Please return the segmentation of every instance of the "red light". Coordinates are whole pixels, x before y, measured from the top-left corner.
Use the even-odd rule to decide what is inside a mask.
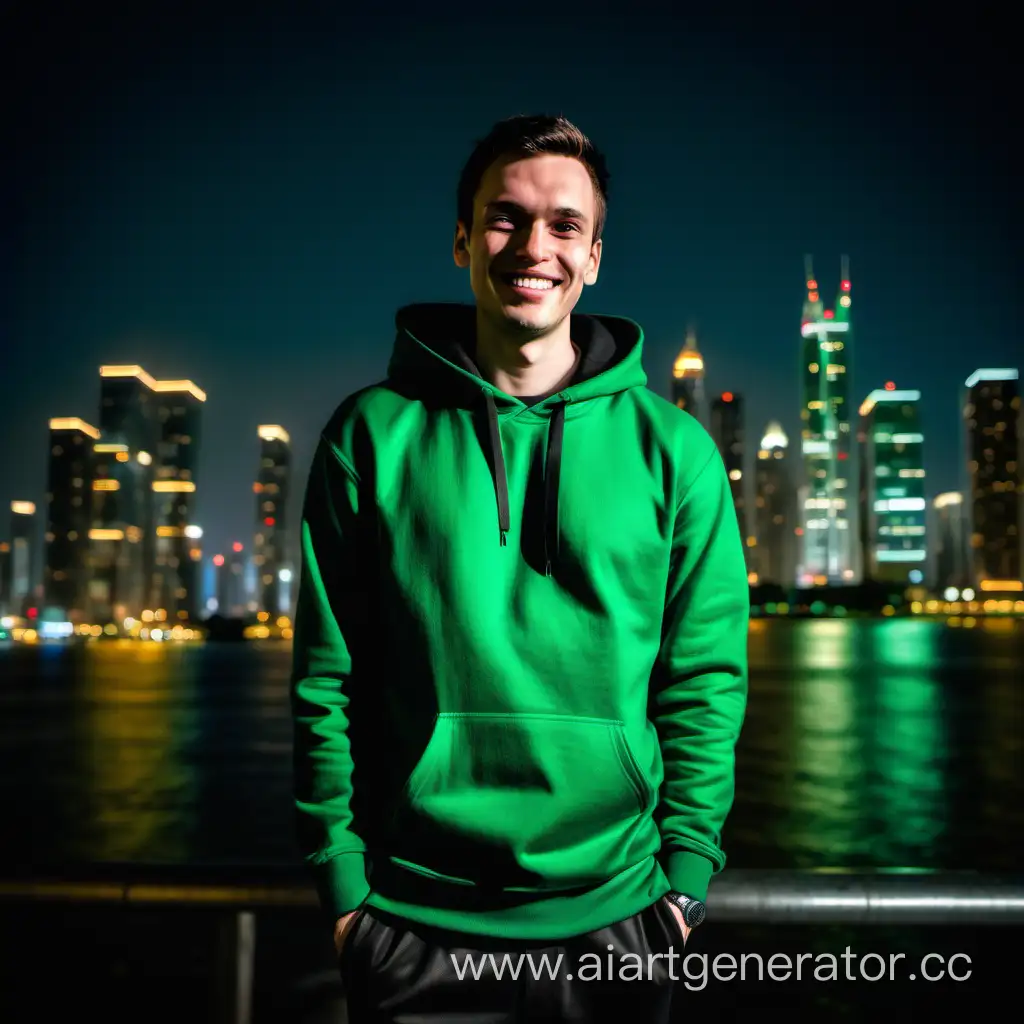
[[[264,520],[264,525],[271,526],[275,525],[275,517],[266,517]]]
[[[38,609],[35,607],[28,608],[26,613],[28,618],[33,619],[37,618],[38,614]]]
[[[837,453],[837,458],[840,460],[846,460],[848,457],[848,453],[844,452]]]
[[[834,311],[830,310],[826,310],[823,315],[825,319],[834,319]]]
[[[841,287],[843,291],[850,291],[851,287],[851,283],[848,279],[841,282]]]
[[[243,546],[241,542],[233,542],[233,551],[237,553],[243,551]]]
[[[887,381],[884,386],[885,390],[889,391],[893,391],[897,388],[893,381]]]
[[[224,556],[221,554],[217,554],[219,555],[214,556],[213,561],[214,565],[218,567],[224,565]]]
[[[807,281],[807,286],[809,290],[813,290],[817,289],[817,283],[814,279]]]
[[[733,393],[729,392],[724,392],[721,397],[724,402],[731,402],[733,399]]]

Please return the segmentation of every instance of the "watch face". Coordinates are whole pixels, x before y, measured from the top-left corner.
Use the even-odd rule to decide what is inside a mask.
[[[684,912],[684,917],[688,926],[695,927],[701,923],[705,917],[706,909],[703,902],[694,900],[689,903]]]

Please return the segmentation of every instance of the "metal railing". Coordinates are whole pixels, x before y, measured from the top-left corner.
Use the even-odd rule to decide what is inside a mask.
[[[1004,876],[965,871],[811,869],[799,871],[729,869],[712,879],[707,900],[709,920],[722,923],[896,925],[929,926],[951,925],[1011,926],[1024,924],[1024,876]],[[232,1024],[249,1024],[251,1018],[257,914],[261,911],[318,907],[316,893],[298,870],[257,867],[202,869],[171,866],[110,866],[84,872],[50,875],[0,876],[0,904],[52,904],[191,908],[223,911],[220,970],[227,994],[224,1019]]]

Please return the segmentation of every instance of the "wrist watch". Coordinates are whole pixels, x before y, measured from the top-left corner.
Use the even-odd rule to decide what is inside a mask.
[[[684,923],[690,928],[694,928],[704,921],[706,914],[706,906],[702,901],[694,899],[677,892],[668,892],[665,897],[682,912]]]

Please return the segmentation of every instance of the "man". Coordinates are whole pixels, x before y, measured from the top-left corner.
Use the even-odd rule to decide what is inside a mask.
[[[414,305],[400,310],[387,380],[345,399],[322,431],[305,495],[293,679],[297,803],[303,848],[332,923],[351,1021],[665,1021],[688,930],[700,921],[710,876],[724,865],[719,836],[733,798],[734,750],[745,709],[748,590],[742,545],[723,464],[711,439],[695,420],[646,388],[640,327],[625,318],[573,315],[583,288],[599,277],[608,175],[601,155],[579,129],[561,117],[506,119],[478,144],[460,178],[453,259],[468,271],[476,305]]]

